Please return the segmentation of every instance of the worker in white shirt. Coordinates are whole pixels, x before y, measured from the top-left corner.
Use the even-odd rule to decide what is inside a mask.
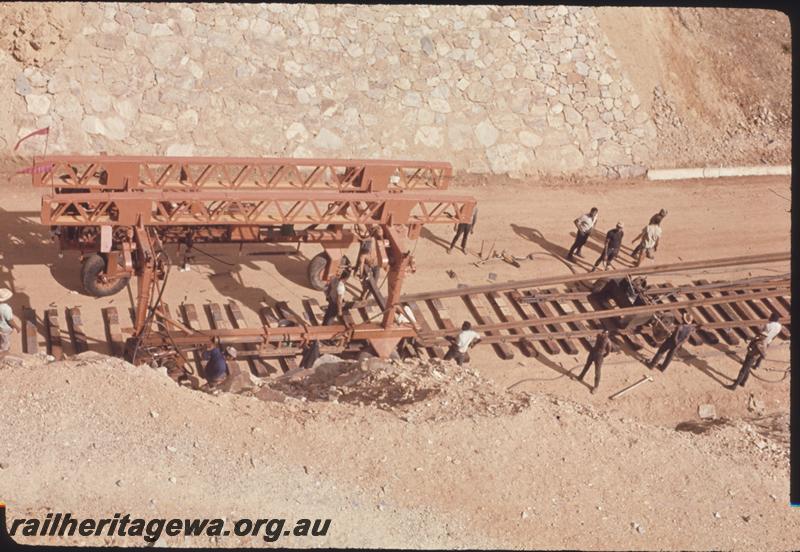
[[[574,223],[577,229],[576,238],[566,257],[570,261],[574,260],[574,255],[581,257],[581,249],[588,239],[597,221],[598,215],[598,208],[592,207],[589,213],[584,214],[575,219]]]
[[[8,288],[0,288],[0,354],[10,351],[11,341],[10,337],[13,331],[20,332],[20,327],[14,319],[13,312],[10,306],[6,302],[12,297],[13,293]]]
[[[782,326],[779,321],[780,317],[777,313],[774,313],[770,316],[769,321],[761,332],[761,334],[765,339],[765,344],[767,347],[782,330]]]
[[[469,362],[468,350],[480,341],[480,335],[471,329],[471,325],[469,321],[464,321],[462,325],[461,330],[445,356],[445,360],[456,360],[459,366],[463,366],[464,362]]]
[[[662,233],[660,224],[663,217],[659,215],[654,215],[649,223],[633,241],[639,240],[639,243],[632,253],[632,255],[635,260],[635,266],[639,266],[645,254],[650,259],[654,259],[654,254],[657,250]]]
[[[326,310],[323,319],[322,325],[327,325],[331,323],[335,317],[339,317],[344,323],[343,315],[344,311],[343,307],[346,290],[345,283],[350,275],[349,270],[345,270],[339,278],[332,277],[326,288],[326,295],[328,302]]]

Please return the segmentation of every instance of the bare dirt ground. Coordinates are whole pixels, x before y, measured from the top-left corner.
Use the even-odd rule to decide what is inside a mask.
[[[10,519],[53,510],[100,516],[123,510],[144,516],[331,517],[335,527],[326,539],[278,541],[289,546],[485,547],[609,549],[792,549],[800,534],[797,515],[788,507],[788,343],[776,342],[762,371],[737,393],[722,388],[736,375],[741,352],[689,347],[667,371],[621,400],[609,402],[609,394],[649,373],[639,360],[620,354],[608,359],[599,395],[565,376],[584,360],[575,356],[499,361],[489,347],[476,349],[469,371],[431,367],[399,367],[411,374],[407,386],[434,390],[403,406],[387,408],[371,401],[332,401],[301,389],[284,404],[225,394],[216,397],[182,388],[153,370],[88,359],[74,363],[5,366],[0,407],[8,415],[0,424],[5,439],[0,449],[0,495],[8,502]],[[560,260],[572,240],[573,218],[597,205],[602,231],[624,220],[629,241],[659,207],[669,209],[657,263],[783,251],[790,247],[789,178],[773,177],[663,183],[616,181],[464,182],[452,192],[468,192],[480,201],[480,218],[467,255],[443,253],[451,227],[426,228],[415,250],[419,271],[406,281],[409,292],[484,283],[492,271],[499,281],[569,273],[584,268]],[[103,351],[100,307],[115,303],[122,313],[132,302],[127,291],[102,300],[80,294],[75,254],[60,259],[38,221],[38,195],[23,178],[5,185],[0,230],[5,237],[0,284],[14,289],[13,307],[81,306],[92,348]],[[288,300],[297,309],[301,298],[322,296],[306,287],[305,263],[318,251],[311,246],[292,256],[250,255],[270,248],[252,246],[240,252],[227,247],[206,248],[220,260],[199,256],[190,273],[172,273],[166,294],[168,304],[238,301],[252,324],[260,301]],[[519,256],[533,253],[535,258],[518,269],[501,262],[477,267],[470,265],[483,240]],[[697,406],[711,402],[720,418],[715,425],[700,423]],[[357,392],[385,389],[387,378],[372,374]],[[259,539],[241,542],[231,537],[219,540],[221,546],[265,544]],[[751,269],[752,276],[790,269],[787,265]],[[708,279],[748,275],[726,271],[713,271]],[[584,257],[592,262],[600,247],[590,242]],[[166,539],[170,545],[205,544],[199,540]],[[668,280],[677,283],[699,275],[674,274]],[[448,375],[431,388],[434,369]]]
[[[783,164],[791,161],[792,88],[791,83],[791,31],[788,17],[781,12],[769,10],[713,8],[619,8],[603,7],[597,9],[601,27],[656,123],[658,134],[658,147],[651,167],[724,166],[768,163]]]

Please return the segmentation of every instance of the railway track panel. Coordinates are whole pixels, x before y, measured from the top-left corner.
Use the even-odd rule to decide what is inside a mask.
[[[649,299],[644,306],[602,309],[591,292],[574,287],[578,283],[590,280],[570,278],[562,286],[550,281],[544,286],[530,286],[515,284],[462,287],[457,295],[451,291],[421,294],[425,298],[401,302],[413,315],[416,334],[412,340],[415,350],[424,350],[431,357],[442,358],[464,319],[470,320],[475,330],[482,334],[482,347],[490,346],[500,358],[511,359],[517,347],[526,357],[566,353],[572,355],[585,354],[600,329],[616,327],[621,317],[642,319],[670,312],[673,319],[690,312],[701,326],[690,346],[727,344],[740,347],[763,327],[770,315],[778,314],[784,327],[777,339],[789,339],[791,334],[790,301],[791,276],[787,273],[774,276],[711,282],[699,278],[688,284],[674,285],[665,280],[653,285],[645,292]],[[296,369],[303,349],[298,335],[327,335],[320,325],[324,309],[315,299],[302,301],[300,315],[285,302],[277,302],[274,308],[262,305],[256,326],[248,324],[238,304],[227,304],[229,318],[223,305],[212,303],[200,310],[192,304],[180,304],[183,324],[176,320],[168,324],[169,308],[162,303],[151,329],[161,337],[164,348],[170,331],[179,336],[185,357],[193,361],[196,375],[203,377],[202,347],[188,345],[208,341],[213,334],[224,336],[241,351],[241,358],[232,363],[232,373],[243,380],[250,371],[260,377],[270,377]],[[86,335],[81,310],[77,308],[60,309],[51,307],[45,310],[39,320],[32,309],[23,310],[23,350],[38,351],[40,339],[49,354],[58,359],[89,348],[120,355],[129,328],[122,328],[117,307],[107,307],[99,313],[106,334],[98,337]],[[349,314],[348,322],[366,337],[382,314],[374,304],[358,304]],[[358,352],[367,342],[361,341],[341,345],[322,336],[322,352]],[[635,345],[649,332],[644,326],[620,331],[620,337]],[[285,334],[278,329],[287,325],[294,327]],[[661,340],[666,334],[667,328],[657,333]],[[338,332],[342,327],[337,321],[332,327]]]

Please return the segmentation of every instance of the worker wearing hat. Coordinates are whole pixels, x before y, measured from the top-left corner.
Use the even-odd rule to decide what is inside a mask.
[[[616,257],[619,252],[624,234],[623,229],[623,224],[621,221],[617,223],[615,228],[607,232],[603,250],[600,256],[595,263],[592,269],[592,272],[596,270],[600,263],[604,262],[604,270],[608,269],[612,262]]]
[[[660,212],[652,216],[648,224],[636,238],[634,238],[633,242],[639,241],[638,245],[633,249],[632,256],[635,262],[635,266],[639,266],[646,254],[649,259],[653,259],[658,247],[662,233],[661,223],[664,217]],[[666,210],[662,210],[666,215]]]
[[[11,342],[10,337],[13,331],[20,332],[20,327],[14,319],[13,312],[10,306],[6,302],[12,297],[13,293],[8,288],[0,288],[0,354],[10,351]]]
[[[692,315],[688,313],[684,313],[682,317],[682,323],[678,324],[674,330],[667,339],[663,342],[654,356],[646,365],[652,369],[657,364],[660,357],[666,353],[665,357],[659,368],[663,373],[670,363],[674,355],[689,338],[696,329],[696,325],[694,324]]]
[[[662,220],[667,216],[668,212],[666,209],[662,208],[659,212],[653,215],[650,219],[649,224],[654,224],[657,219],[659,223]]]

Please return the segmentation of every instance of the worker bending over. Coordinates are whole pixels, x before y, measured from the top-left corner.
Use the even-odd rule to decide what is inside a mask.
[[[344,299],[346,291],[345,283],[350,276],[350,270],[345,270],[338,278],[334,277],[329,281],[325,291],[328,303],[323,319],[322,325],[329,325],[336,316],[344,323]]]
[[[0,288],[0,354],[10,351],[11,341],[10,337],[13,331],[20,332],[20,327],[14,319],[12,308],[6,302],[12,297],[13,293],[8,288]]]
[[[445,356],[445,360],[455,360],[459,366],[463,366],[464,362],[469,362],[469,356],[468,352],[470,348],[477,344],[480,340],[480,335],[471,329],[471,323],[465,320],[462,325],[461,330]]]
[[[652,369],[657,364],[660,357],[666,353],[664,360],[659,368],[663,373],[670,363],[674,355],[689,338],[696,329],[692,316],[688,313],[683,313],[683,323],[677,325],[675,329],[665,341],[661,345],[652,359],[648,362],[647,366]]]

